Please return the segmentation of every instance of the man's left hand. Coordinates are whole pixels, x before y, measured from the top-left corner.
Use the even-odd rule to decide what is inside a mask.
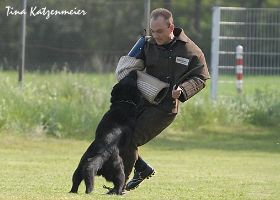
[[[180,87],[176,87],[178,88],[172,90],[172,98],[174,99],[178,99],[180,97],[182,90]]]

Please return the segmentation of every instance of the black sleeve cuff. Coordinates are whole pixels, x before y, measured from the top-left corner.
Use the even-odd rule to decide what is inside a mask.
[[[180,95],[178,99],[179,101],[183,103],[184,102],[188,99],[187,96],[186,92],[183,87],[179,86],[182,90]]]

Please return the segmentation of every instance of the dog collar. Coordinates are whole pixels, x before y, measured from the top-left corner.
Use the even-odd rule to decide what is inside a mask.
[[[129,100],[120,100],[122,101],[118,101],[118,103],[126,103],[131,104],[135,106],[137,106],[133,101]]]

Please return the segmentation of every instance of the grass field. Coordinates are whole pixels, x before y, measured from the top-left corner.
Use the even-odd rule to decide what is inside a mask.
[[[102,188],[103,184],[109,185],[103,178],[97,177],[95,192],[89,195],[84,194],[85,186],[82,184],[78,195],[67,193],[71,186],[71,176],[82,154],[88,145],[89,141],[50,138],[46,137],[22,136],[6,134],[1,134],[0,145],[0,164],[1,168],[0,185],[0,199],[56,199],[159,199],[225,199],[238,200],[243,199],[258,200],[263,199],[278,200],[280,195],[280,143],[279,133],[275,131],[250,128],[233,130],[222,128],[217,128],[207,132],[201,130],[195,133],[174,132],[169,130],[147,145],[140,149],[141,154],[157,171],[156,176],[148,180],[137,189],[128,193],[121,197],[110,197],[103,194],[107,191]]]
[[[113,74],[80,74],[64,73],[50,74],[26,73],[25,80],[24,89],[20,90],[17,84],[17,76],[16,72],[0,72],[0,93],[1,97],[0,104],[0,132],[4,130],[10,132],[23,133],[46,134],[55,136],[59,138],[80,138],[78,139],[92,138],[92,134],[104,113],[108,110],[110,98],[110,92],[112,87],[116,81]],[[209,97],[210,83],[208,81],[207,87],[191,99],[186,103],[182,104],[176,121],[173,126],[179,130],[183,131],[194,130],[202,126],[240,126],[246,124],[280,128],[280,91],[278,87],[280,80],[279,76],[267,76],[246,77],[244,80],[244,95],[236,95],[234,77],[226,76],[221,76],[218,91],[218,102],[212,102]]]
[[[209,86],[187,103],[182,105],[176,120],[173,125],[158,137],[140,149],[141,154],[157,171],[156,176],[147,181],[136,190],[128,193],[121,197],[103,195],[106,191],[102,188],[103,184],[111,186],[98,176],[96,184],[96,191],[90,195],[84,195],[85,186],[81,186],[79,195],[68,194],[71,184],[71,176],[77,165],[82,154],[89,144],[94,135],[94,130],[100,119],[109,106],[110,90],[115,82],[114,75],[74,74],[49,74],[27,73],[24,90],[19,90],[16,80],[17,76],[15,72],[0,72],[0,199],[131,199],[227,199],[278,200],[280,195],[280,93],[278,88],[280,83],[280,76],[270,76],[246,77],[244,85],[244,96],[237,96],[235,89],[234,77],[222,76],[219,86],[219,98],[217,102],[209,101]]]
[[[243,79],[243,91],[244,95],[251,95],[255,93],[256,91],[261,90],[266,90],[275,91],[279,90],[280,78],[280,76],[259,76],[261,75],[255,76],[247,76],[245,75]],[[225,75],[221,75],[220,77],[219,75],[218,91],[218,95],[221,96],[236,96],[238,95],[236,89],[236,78],[235,76]]]

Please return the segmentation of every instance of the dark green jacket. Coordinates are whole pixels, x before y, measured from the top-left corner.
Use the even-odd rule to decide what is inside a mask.
[[[162,109],[169,113],[177,113],[178,109],[178,102],[173,99],[171,95],[172,90],[173,86],[183,74],[194,68],[198,66],[203,66],[190,73],[192,74],[178,86],[184,90],[179,98],[180,101],[183,102],[189,99],[198,92],[205,87],[205,81],[210,78],[207,66],[204,55],[200,48],[184,34],[184,31],[180,28],[175,28],[174,31],[175,40],[166,48],[162,46],[156,44],[155,40],[152,37],[147,40],[141,54],[138,58],[143,59],[146,70],[147,73],[161,80],[161,81],[168,82],[171,86],[167,95],[158,106]],[[195,63],[187,69],[188,62],[191,60],[192,56],[197,56],[199,61]],[[149,104],[147,101],[145,104]]]

